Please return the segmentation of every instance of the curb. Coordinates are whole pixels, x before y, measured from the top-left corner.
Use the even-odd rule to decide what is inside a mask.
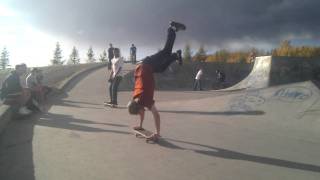
[[[69,84],[75,79],[79,76],[85,73],[87,73],[104,67],[107,66],[107,63],[99,63],[98,65],[85,69],[75,73],[69,77],[62,81],[62,83],[57,87],[56,87],[60,93],[61,92],[64,91]],[[9,106],[4,104],[0,106],[0,136],[4,131],[5,129],[7,124],[11,121],[12,117],[12,108]]]

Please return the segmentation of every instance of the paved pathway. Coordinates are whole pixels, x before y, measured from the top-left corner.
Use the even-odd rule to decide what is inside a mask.
[[[159,144],[148,144],[143,140],[133,136],[130,126],[134,125],[138,117],[128,115],[125,105],[130,98],[132,92],[120,92],[119,97],[120,108],[116,109],[105,108],[102,104],[106,97],[106,69],[101,69],[84,77],[77,83],[72,85],[68,93],[52,101],[53,105],[49,109],[48,113],[36,115],[29,119],[12,121],[0,139],[0,179],[9,180],[64,180],[144,179],[165,180],[188,179],[247,179],[268,179],[320,179],[320,140],[319,136],[320,120],[318,95],[312,101],[296,104],[288,103],[285,108],[283,104],[270,101],[265,97],[279,89],[265,91],[257,91],[221,96],[215,92],[168,91],[156,92],[157,105],[161,114],[161,131],[163,138]],[[152,117],[148,112],[145,122],[145,127],[152,130],[154,126]],[[299,112],[295,108],[308,107],[308,111],[306,110]],[[293,115],[285,114],[289,112],[298,112]],[[307,87],[313,91],[313,87]],[[278,110],[282,108],[283,113]]]

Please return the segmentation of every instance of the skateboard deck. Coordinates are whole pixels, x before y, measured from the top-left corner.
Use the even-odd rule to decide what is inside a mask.
[[[154,142],[158,142],[158,138],[156,138],[152,137],[153,133],[153,132],[150,131],[145,129],[141,130],[134,130],[133,128],[133,131],[136,137],[141,137],[145,138],[147,143],[150,141]]]

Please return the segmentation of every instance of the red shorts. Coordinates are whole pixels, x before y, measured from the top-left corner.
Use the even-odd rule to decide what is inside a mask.
[[[139,98],[138,104],[148,108],[150,110],[154,103],[155,102],[153,98],[154,96],[155,82],[154,84],[153,70],[151,66],[146,64],[141,64],[137,66],[134,73],[135,80],[135,84],[134,89],[133,98]]]

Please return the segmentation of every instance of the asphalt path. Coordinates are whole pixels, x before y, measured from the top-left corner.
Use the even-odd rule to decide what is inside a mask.
[[[161,141],[156,144],[145,143],[144,139],[134,137],[131,129],[137,122],[138,117],[129,115],[126,108],[126,104],[131,98],[132,92],[119,92],[119,107],[115,109],[103,106],[103,101],[108,100],[107,81],[107,69],[104,68],[82,76],[70,84],[67,92],[51,100],[48,106],[48,111],[22,120],[16,120],[10,123],[0,138],[0,180],[58,180],[67,180],[146,179],[162,180],[179,179],[234,179],[267,179],[320,179],[320,146],[319,133],[313,129],[320,127],[319,113],[315,111],[311,116],[305,115],[309,121],[304,123],[295,122],[291,123],[275,110],[273,116],[270,109],[263,109],[250,111],[232,111],[225,106],[235,95],[208,91],[203,92],[183,91],[157,91],[155,95],[156,103],[161,115]],[[149,130],[154,130],[154,122],[151,115],[148,111],[144,125]],[[314,107],[320,107],[319,103],[314,103]]]

